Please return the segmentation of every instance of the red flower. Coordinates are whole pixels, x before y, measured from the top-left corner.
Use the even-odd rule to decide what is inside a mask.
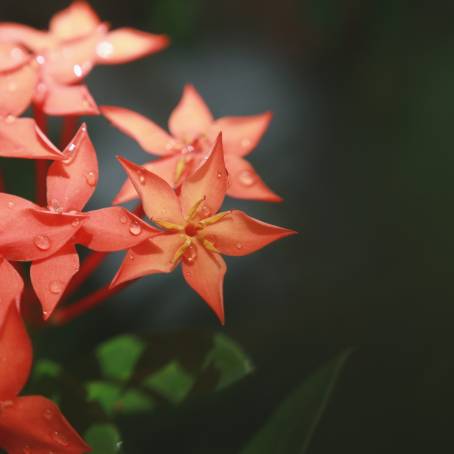
[[[96,64],[120,64],[140,58],[160,50],[168,45],[168,40],[165,36],[152,34],[129,28],[121,28],[110,32],[107,24],[101,22],[97,15],[86,2],[76,0],[67,8],[54,15],[51,19],[48,32],[37,30],[21,24],[9,23],[0,24],[0,41],[23,45],[35,55],[37,63],[34,67],[38,80],[34,94],[34,102],[41,106],[42,110],[49,115],[67,115],[98,114],[98,109],[86,86],[79,83]]]
[[[0,377],[0,447],[6,450],[10,454],[44,453],[65,454],[80,454],[88,452],[90,449],[68,422],[54,403],[41,396],[18,396],[28,378],[32,362],[32,351],[31,344],[18,311],[17,304],[13,301],[7,309],[5,321],[0,328],[0,361],[3,366],[3,372]]]
[[[227,188],[227,172],[225,166],[221,135],[219,135],[212,152],[202,166],[193,174],[183,181],[178,195],[163,179],[141,167],[121,158],[120,160],[142,201],[144,210],[148,217],[165,230],[164,233],[131,249],[125,259],[111,285],[115,285],[150,274],[172,271],[182,259],[183,275],[186,281],[208,304],[214,311],[222,322],[224,321],[223,296],[223,280],[226,269],[225,263],[220,254],[240,256],[249,254],[276,240],[296,232],[265,223],[236,210],[217,213],[223,202]]]
[[[172,186],[177,187],[187,175],[195,172],[210,151],[219,132],[223,133],[226,166],[230,176],[227,195],[237,198],[279,202],[281,198],[269,189],[257,174],[249,162],[244,159],[256,146],[266,130],[271,119],[271,113],[267,112],[259,115],[238,117],[225,117],[215,120],[201,97],[192,85],[186,85],[182,98],[169,119],[169,127],[171,135],[150,120],[137,113],[120,107],[106,106],[101,107],[101,111],[116,127],[136,140],[145,151],[163,158],[144,164],[145,168],[157,174]],[[137,197],[131,182],[126,181],[113,203],[121,203]]]

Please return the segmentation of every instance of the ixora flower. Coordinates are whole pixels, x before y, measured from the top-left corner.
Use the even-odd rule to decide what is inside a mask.
[[[155,223],[165,231],[161,234],[130,249],[111,285],[115,286],[148,274],[171,272],[181,261],[184,279],[208,304],[223,323],[224,319],[223,296],[223,281],[226,270],[226,265],[220,254],[235,256],[247,255],[278,239],[294,234],[294,231],[268,224],[250,217],[240,211],[234,210],[217,213],[226,195],[228,175],[225,166],[221,135],[219,135],[212,151],[202,166],[182,182],[178,195],[163,179],[147,170],[124,159],[119,158],[141,199],[145,213]]]
[[[34,67],[36,80],[35,89],[32,95],[36,104],[48,115],[67,115],[98,114],[98,109],[86,86],[80,83],[96,64],[121,64],[140,58],[160,50],[168,45],[168,38],[162,35],[156,35],[129,28],[122,28],[110,31],[108,24],[101,22],[97,15],[85,1],[76,0],[67,8],[55,14],[49,23],[49,31],[41,31],[25,25],[13,23],[0,23],[0,42],[12,43],[23,46],[33,54],[37,63]]]
[[[177,187],[186,177],[197,170],[211,150],[218,134],[222,131],[226,166],[230,176],[227,194],[232,197],[276,202],[282,199],[269,189],[257,174],[249,162],[244,159],[257,145],[268,126],[271,119],[271,113],[267,112],[262,114],[249,116],[225,117],[215,120],[206,104],[192,85],[186,85],[182,98],[169,119],[169,134],[150,120],[135,112],[120,107],[104,106],[100,108],[103,115],[122,131],[137,141],[145,151],[162,157],[143,166],[158,175],[173,187]],[[135,198],[137,195],[130,181],[126,181],[113,203],[121,203]]]
[[[10,454],[48,453],[61,454],[81,454],[91,451],[89,447],[68,422],[54,403],[41,396],[18,396],[28,378],[32,362],[32,347],[17,306],[15,302],[9,305],[4,323],[0,327],[0,361],[6,373],[2,373],[0,379],[0,447],[6,450]]]

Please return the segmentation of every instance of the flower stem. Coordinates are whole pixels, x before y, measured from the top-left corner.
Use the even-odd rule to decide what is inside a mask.
[[[106,286],[81,299],[77,302],[71,305],[56,311],[52,318],[52,322],[57,325],[63,325],[67,323],[95,307],[111,296],[119,292],[134,281],[130,281],[123,284],[113,287]]]
[[[64,117],[61,137],[60,146],[61,150],[64,150],[71,140],[74,134],[77,127],[78,117],[77,115],[69,115]]]
[[[48,165],[47,161],[38,159],[35,162],[35,198],[38,205],[42,206],[46,206],[46,180]],[[33,107],[33,111],[35,120],[38,126],[42,131],[43,133],[47,135],[47,119],[46,115],[42,109],[39,105],[35,104]]]

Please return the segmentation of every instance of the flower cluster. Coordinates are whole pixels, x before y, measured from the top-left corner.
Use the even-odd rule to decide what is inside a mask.
[[[47,32],[20,24],[0,23],[0,157],[36,159],[37,203],[4,192],[0,194],[0,361],[7,370],[0,379],[0,447],[11,453],[53,452],[58,453],[82,453],[90,450],[51,401],[39,396],[17,397],[28,377],[32,361],[31,345],[20,314],[24,287],[22,262],[30,262],[30,281],[45,320],[52,316],[58,303],[87,277],[108,252],[127,250],[124,261],[111,283],[95,296],[58,310],[54,315],[55,323],[62,323],[100,302],[129,282],[150,274],[171,272],[181,263],[184,278],[224,323],[223,284],[226,265],[221,255],[240,256],[249,254],[276,240],[295,232],[265,223],[236,210],[218,212],[226,194],[237,198],[268,201],[282,200],[262,180],[245,158],[257,146],[271,119],[271,113],[242,117],[226,117],[215,120],[201,97],[190,84],[185,87],[182,98],[170,117],[168,132],[140,114],[121,107],[98,106],[82,80],[98,64],[120,64],[145,56],[168,46],[167,37],[126,28],[110,31],[86,2],[78,0],[52,17]],[[128,177],[113,201],[115,205],[140,197],[139,208],[133,213],[120,206],[111,206],[91,211],[82,211],[97,186],[99,169],[95,150],[84,123],[74,132],[78,116],[102,114],[116,127],[137,141],[145,151],[160,157],[142,166],[118,157]],[[50,115],[64,116],[63,152],[55,146],[46,135],[46,118]],[[76,244],[92,250],[93,254],[80,266]],[[34,118],[20,117],[30,106],[34,111]],[[154,225],[143,221],[144,214]]]

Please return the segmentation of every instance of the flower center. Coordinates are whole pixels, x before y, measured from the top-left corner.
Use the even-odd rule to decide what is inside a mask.
[[[192,237],[196,236],[200,228],[199,226],[192,223],[188,223],[185,227],[185,234],[191,237]]]

